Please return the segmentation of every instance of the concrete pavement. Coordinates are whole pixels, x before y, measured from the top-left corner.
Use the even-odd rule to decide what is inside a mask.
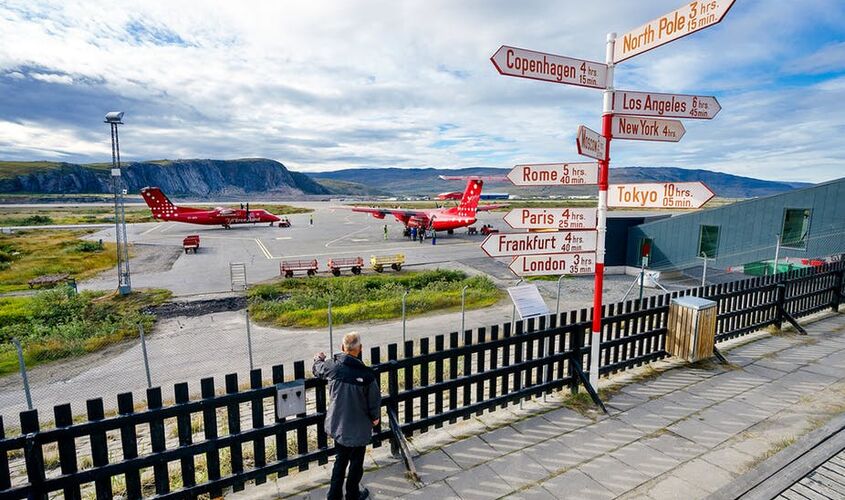
[[[665,360],[637,373],[633,371],[602,384],[613,395],[607,400],[610,417],[591,412],[580,413],[565,406],[560,396],[525,404],[522,410],[514,406],[415,437],[411,444],[420,454],[415,461],[424,486],[420,489],[405,479],[403,466],[386,458],[384,448],[370,452],[370,466],[383,465],[366,473],[364,481],[376,498],[530,499],[539,498],[644,498],[653,500],[704,498],[802,436],[845,410],[845,315],[837,315],[806,326],[810,336],[760,334],[754,343],[741,340],[721,346],[731,364],[727,367],[710,363],[682,367]],[[236,494],[232,498],[325,498],[328,465]]]

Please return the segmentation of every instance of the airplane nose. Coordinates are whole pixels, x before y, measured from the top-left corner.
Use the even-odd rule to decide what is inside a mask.
[[[277,222],[281,220],[280,217],[272,214],[268,214],[270,217],[272,222]]]

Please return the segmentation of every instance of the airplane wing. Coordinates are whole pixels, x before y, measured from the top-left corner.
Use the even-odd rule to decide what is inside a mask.
[[[424,211],[418,210],[402,209],[380,208],[375,207],[347,206],[334,207],[339,208],[346,209],[361,213],[370,213],[374,218],[382,219],[386,216],[390,215],[400,222],[406,222],[411,219],[414,218],[424,221],[428,221],[428,214]]]

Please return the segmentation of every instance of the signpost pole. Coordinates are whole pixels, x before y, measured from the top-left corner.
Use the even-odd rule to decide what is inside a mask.
[[[771,274],[775,275],[778,274],[778,264],[780,248],[780,238],[781,240],[780,234],[776,234],[776,243],[774,261],[773,269],[773,273]]]
[[[706,278],[708,261],[708,257],[706,253],[702,252],[701,254],[704,260],[702,277],[701,284],[702,287],[706,285]]]
[[[461,328],[462,336],[465,329],[465,300],[466,292],[468,288],[468,284],[462,288],[461,295]]]
[[[645,258],[641,258],[641,265],[639,289],[639,303],[641,304],[642,303],[644,288],[644,278],[645,262]]]
[[[408,294],[407,289],[403,294],[401,299],[402,319],[402,333],[403,347],[406,340],[406,298]]]
[[[605,159],[599,161],[599,184],[596,261],[595,270],[594,299],[592,325],[591,353],[589,371],[590,383],[595,390],[598,386],[600,359],[600,347],[602,312],[602,299],[607,212],[607,202],[609,178],[610,146],[612,131],[613,82],[614,68],[613,57],[616,37],[616,33],[608,33],[606,47],[607,81],[603,97],[602,134],[606,139],[606,150]]]
[[[330,342],[329,352],[329,356],[332,357],[334,352],[333,335],[332,312],[332,301],[329,297],[327,309],[328,321],[329,344]]]

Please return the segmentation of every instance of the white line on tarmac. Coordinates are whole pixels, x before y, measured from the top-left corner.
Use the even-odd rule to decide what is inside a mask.
[[[257,238],[254,239],[255,243],[256,242],[260,249],[264,254],[266,258],[270,260],[274,259],[273,255],[272,255],[264,244]]]
[[[164,225],[160,223],[158,223],[151,228],[141,233],[142,236],[145,235],[149,234],[158,229],[161,229]]]
[[[330,247],[332,244],[344,239],[361,232],[370,229],[370,228],[366,226],[360,229],[344,235],[340,237],[330,241],[324,245],[326,248]]]

